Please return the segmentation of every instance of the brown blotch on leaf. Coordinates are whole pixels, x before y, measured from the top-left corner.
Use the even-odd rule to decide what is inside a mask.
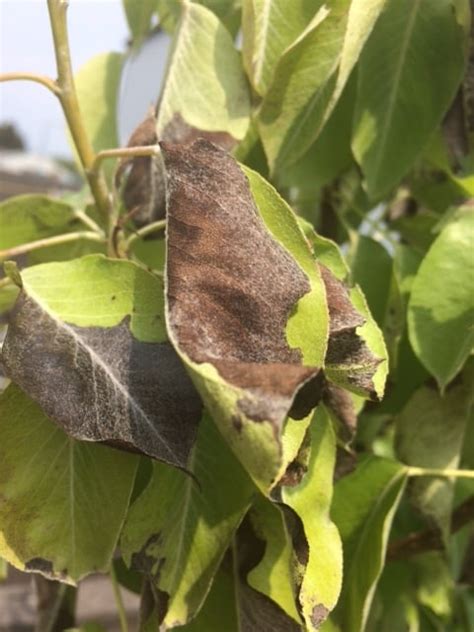
[[[212,131],[199,129],[187,123],[180,113],[176,112],[165,127],[161,136],[160,140],[168,143],[189,145],[200,138],[211,142],[215,145],[225,150],[229,151],[237,145],[238,141],[231,135],[227,132],[217,131]]]
[[[165,217],[165,189],[162,158],[158,155],[128,158],[124,158],[120,161],[115,178],[116,185],[119,189],[126,174],[126,179],[123,187],[122,196],[125,207],[132,217],[134,222],[138,227]],[[157,144],[158,140],[156,132],[156,119],[152,109],[143,121],[131,135],[127,147],[138,147]]]
[[[318,367],[303,367],[300,350],[289,348],[285,332],[287,321],[299,299],[310,290],[309,280],[293,259],[271,236],[258,213],[247,179],[234,159],[221,149],[205,140],[199,140],[186,147],[162,143],[167,176],[167,210],[168,224],[167,279],[168,325],[175,344],[196,363],[211,362],[225,381],[248,392],[239,400],[238,408],[252,419],[271,422],[278,432],[299,390],[319,373]],[[298,413],[304,417],[318,401],[315,394]]]
[[[202,403],[176,352],[168,342],[148,343],[137,340],[130,331],[128,317],[115,327],[80,327],[57,321],[32,298],[22,292],[17,300],[3,347],[3,359],[8,376],[39,404],[45,413],[69,435],[80,440],[102,442],[142,453],[186,470],[189,453],[194,443],[202,411]]]
[[[343,441],[350,441],[354,436],[357,426],[357,416],[353,399],[350,393],[346,390],[330,382],[326,382],[323,399],[324,403],[333,411],[340,423],[340,436]]]

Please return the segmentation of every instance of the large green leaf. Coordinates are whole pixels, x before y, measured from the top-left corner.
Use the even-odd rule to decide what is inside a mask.
[[[286,467],[282,462],[280,436],[285,419],[289,413],[299,418],[305,417],[319,400],[319,391],[315,382],[324,356],[328,326],[323,287],[306,242],[292,213],[276,193],[257,176],[249,174],[252,184],[252,191],[243,172],[230,156],[207,141],[200,140],[187,147],[164,145],[163,151],[168,180],[167,279],[167,324],[170,338],[183,359],[208,408],[226,439],[259,486],[266,492]],[[304,384],[300,398],[295,397]]]
[[[380,197],[398,182],[410,168],[440,122],[454,95],[464,68],[463,40],[460,28],[456,22],[451,0],[387,0],[386,6],[362,54],[359,66],[359,86],[354,127],[353,150],[364,172],[369,193],[374,198]]]
[[[49,421],[39,407],[15,386],[11,385],[0,397],[0,554],[10,563],[22,570],[33,571],[69,582],[76,581],[86,574],[108,569],[124,519],[132,489],[137,461],[136,457],[103,446],[75,441]]]
[[[324,5],[299,38],[286,50],[276,68],[274,79],[264,100],[259,119],[262,138],[270,165],[280,171],[303,155],[319,135],[340,97],[363,47],[386,0],[332,0]]]
[[[240,18],[241,0],[193,0],[196,4],[200,4],[213,12],[230,32],[235,36],[240,26]],[[161,26],[166,30],[173,33],[178,25],[184,3],[177,0],[157,0],[156,4]]]
[[[471,352],[474,342],[474,295],[472,290],[474,277],[474,262],[472,254],[474,235],[474,212],[468,208],[458,220],[448,225],[439,235],[423,260],[413,283],[411,297],[408,310],[408,321],[410,342],[417,356],[425,367],[436,379],[442,390],[456,376]]]
[[[307,561],[302,570],[303,575],[298,594],[299,603],[306,626],[311,630],[317,630],[337,603],[342,584],[342,550],[341,539],[335,525],[331,520],[329,514],[332,499],[334,470],[336,453],[336,441],[330,418],[325,406],[319,405],[311,425],[311,445],[307,471],[298,486],[282,488],[282,500],[296,512],[302,522],[307,550]]]
[[[464,376],[467,383],[456,384],[443,397],[434,389],[423,387],[415,392],[397,419],[397,428],[396,447],[399,458],[408,465],[440,469],[455,469],[459,465],[463,442],[473,395],[473,385],[468,376]],[[454,493],[454,482],[448,478],[423,477],[413,481],[410,487],[411,497],[416,506],[440,528],[446,541],[449,537]]]
[[[149,31],[151,24],[151,18],[157,7],[157,0],[123,0],[123,6],[131,34],[134,41],[140,41]]]
[[[195,616],[205,598],[225,552],[230,544],[235,531],[247,510],[252,496],[257,491],[250,479],[223,440],[210,418],[205,417],[200,426],[197,442],[191,456],[189,466],[195,478],[161,464],[155,463],[151,482],[131,507],[121,539],[121,549],[127,563],[147,574],[166,603],[163,624],[166,628],[184,624]]]
[[[123,62],[123,55],[111,52],[100,54],[90,59],[75,75],[75,84],[80,106],[82,119],[95,151],[119,147],[118,126],[118,104],[120,80]],[[105,166],[110,172],[114,166],[111,162]]]
[[[227,148],[231,148],[245,136],[249,123],[250,106],[248,89],[239,54],[235,48],[231,37],[213,12],[195,3],[184,2],[180,21],[173,45],[157,113],[157,133],[159,139],[174,142],[187,142],[198,137],[205,137]]]
[[[44,264],[26,269],[21,277],[22,289],[11,317],[2,352],[2,358],[8,375],[29,395],[40,404],[44,411],[69,434],[77,439],[106,442],[137,451],[185,468],[189,452],[194,442],[201,413],[201,402],[175,352],[166,339],[163,309],[163,288],[160,280],[131,262],[120,260],[109,260],[101,256],[90,256],[72,262]]]
[[[287,47],[302,33],[321,5],[323,0],[269,0],[243,0],[243,16],[242,20],[243,42],[242,48],[245,67],[253,87],[258,94],[264,96],[270,86],[277,63]]]
[[[383,568],[388,537],[392,521],[406,483],[406,475],[403,466],[393,461],[371,456],[361,461],[355,471],[342,479],[336,485],[331,514],[341,534],[344,551],[344,580],[342,593],[334,617],[344,632],[359,632],[364,629],[376,585]]]

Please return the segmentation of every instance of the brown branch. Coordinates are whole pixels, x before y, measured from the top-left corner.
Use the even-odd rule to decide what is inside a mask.
[[[413,533],[405,538],[391,542],[387,549],[386,561],[402,560],[407,559],[413,556],[430,551],[443,550],[444,546],[441,533],[438,529],[427,529],[422,531]],[[451,526],[451,534],[455,533],[474,520],[474,495],[472,495],[457,507],[452,515]]]

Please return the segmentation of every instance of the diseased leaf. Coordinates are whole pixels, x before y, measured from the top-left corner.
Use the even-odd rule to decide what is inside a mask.
[[[8,375],[41,406],[44,411],[70,435],[81,440],[105,442],[143,453],[181,467],[186,467],[189,452],[194,442],[198,423],[201,416],[201,403],[178,357],[166,339],[163,311],[162,281],[130,262],[107,259],[101,256],[91,256],[71,262],[36,266],[24,271],[22,275],[23,287],[11,317],[2,357]]]
[[[274,170],[281,171],[302,156],[317,138],[338,102],[351,73],[386,0],[333,0],[329,3],[325,3],[300,37],[285,52],[277,66],[272,84],[264,100],[259,118],[261,135],[269,162]]]
[[[474,262],[472,254],[474,235],[474,212],[467,210],[460,218],[443,229],[422,261],[412,285],[412,291],[408,309],[408,324],[410,341],[417,356],[425,367],[436,379],[442,390],[462,368],[474,345],[474,295],[472,291],[474,279]]]
[[[268,0],[243,0],[243,9],[242,25],[243,35],[243,57],[246,70],[252,84],[257,93],[264,96],[271,83],[277,63],[287,47],[301,34],[322,4],[323,0]]]
[[[464,66],[463,40],[461,30],[456,22],[451,0],[387,0],[385,8],[362,54],[358,71],[359,85],[354,127],[353,148],[356,157],[364,172],[370,197],[377,198],[384,194],[400,180],[410,168],[444,115],[460,82]]]
[[[89,573],[108,570],[125,515],[133,485],[137,461],[136,457],[103,446],[75,441],[49,421],[41,409],[16,386],[12,384],[0,397],[0,498],[0,555],[19,569],[36,572],[72,583]],[[65,383],[61,388],[64,396]]]
[[[117,117],[120,80],[123,62],[123,55],[116,53],[103,53],[92,58],[75,74],[75,84],[80,106],[82,119],[89,137],[96,152],[106,149],[118,147],[119,143]],[[110,174],[113,168],[113,163],[111,162],[104,166]]]
[[[396,449],[399,459],[409,465],[440,469],[454,469],[458,467],[473,394],[473,384],[469,382],[468,376],[464,376],[466,382],[454,385],[443,397],[437,391],[424,386],[415,392],[397,419],[396,426]],[[411,482],[410,487],[411,497],[416,507],[439,527],[447,543],[449,538],[454,491],[454,482],[448,478],[422,477]]]
[[[152,478],[148,486],[131,507],[121,539],[121,550],[126,562],[149,576],[163,601],[163,628],[167,629],[184,624],[194,617],[204,601],[220,563],[240,522],[245,514],[256,489],[238,461],[226,445],[210,418],[205,416],[200,425],[197,441],[190,458],[189,467],[195,478],[161,464],[155,462]]]
[[[382,334],[373,319],[360,289],[356,286],[350,290],[327,269],[320,265],[326,288],[330,322],[330,332],[327,355],[325,361],[325,375],[335,384],[362,396],[375,399],[382,397],[387,373],[387,355]]]
[[[269,234],[252,197],[247,180],[235,161],[223,151],[206,141],[199,140],[186,148],[164,144],[163,151],[167,176],[168,223],[167,236],[167,325],[170,338],[183,359],[210,412],[224,436],[258,485],[265,491],[274,482],[281,467],[281,447],[279,438],[285,418],[289,413],[301,419],[308,414],[319,398],[318,388],[312,383],[318,374],[318,363],[304,367],[301,350],[290,348],[285,335],[286,324],[298,301],[308,302],[312,286],[307,275],[288,252],[292,240],[305,267],[307,246],[294,218],[280,210],[280,221],[286,222],[288,229],[280,231],[290,240],[283,247]],[[320,338],[317,349],[324,350],[327,331],[327,318],[312,324]],[[312,277],[318,297],[325,298],[314,271]],[[313,358],[322,360],[322,354],[313,352]],[[305,384],[301,398],[295,398]]]
[[[341,597],[333,617],[345,632],[359,632],[364,629],[376,585],[383,568],[386,548],[391,524],[406,483],[406,475],[402,465],[379,457],[370,456],[361,461],[354,472],[342,478],[336,485],[331,515],[339,530],[343,542],[344,554],[344,581]]]
[[[140,41],[149,31],[151,24],[151,18],[157,7],[157,0],[123,0],[123,6],[132,37],[135,42]]]
[[[157,133],[159,139],[171,142],[187,143],[199,137],[205,137],[228,149],[244,138],[249,124],[250,103],[248,89],[239,54],[235,48],[230,35],[211,11],[197,4],[185,2],[182,9],[182,16],[176,34],[157,112]]]
[[[336,452],[336,441],[330,418],[325,407],[321,404],[317,409],[311,425],[311,445],[307,471],[298,486],[282,487],[282,500],[297,513],[301,521],[304,534],[306,552],[297,552],[302,567],[302,580],[298,592],[298,598],[303,618],[309,630],[317,630],[337,603],[342,584],[342,551],[341,540],[336,527],[329,517],[332,498],[334,469]]]

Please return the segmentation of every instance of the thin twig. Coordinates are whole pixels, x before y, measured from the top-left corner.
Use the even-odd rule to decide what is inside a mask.
[[[159,154],[161,150],[159,145],[145,145],[142,146],[119,148],[104,150],[97,153],[95,160],[91,168],[91,173],[98,173],[102,162],[107,159],[118,158],[124,158],[145,157],[157,155]]]
[[[109,574],[113,590],[115,600],[120,623],[121,632],[128,632],[128,625],[126,613],[119,585],[113,564],[112,564],[110,568]]]
[[[0,74],[0,82],[17,81],[27,81],[34,82],[40,84],[45,87],[56,96],[60,96],[60,88],[53,79],[47,76],[43,75],[38,75],[33,73],[25,72],[11,72]]]
[[[86,239],[86,240],[105,243],[105,238],[97,233],[84,231],[85,232],[72,232],[38,240],[0,251],[0,260],[5,260],[14,257],[36,250],[43,248],[62,244],[82,239]]]
[[[403,560],[419,554],[434,550],[443,550],[444,547],[441,532],[437,529],[427,529],[422,531],[413,533],[407,537],[390,543],[387,549],[387,561],[399,560]],[[451,522],[451,534],[455,533],[474,520],[474,496],[471,496],[456,508],[452,515]]]
[[[451,469],[447,469],[425,468],[411,466],[407,468],[407,474],[409,477],[430,476],[434,477],[451,478],[474,478],[474,470]]]
[[[126,247],[128,251],[128,249],[134,241],[141,238],[153,233],[165,230],[167,224],[166,220],[160,220],[149,224],[137,230],[129,236],[126,242]]]
[[[84,212],[80,210],[74,210],[74,216],[78,219],[85,225],[92,229],[93,231],[98,233],[101,237],[105,239],[105,234],[101,227],[90,217]]]
[[[85,172],[93,196],[99,210],[110,225],[112,212],[110,196],[106,182],[101,172],[92,172],[92,168],[96,155],[87,133],[82,117],[75,87],[70,54],[66,15],[68,3],[66,0],[47,0],[53,38],[58,76],[57,83],[59,87],[59,99],[80,160]]]

